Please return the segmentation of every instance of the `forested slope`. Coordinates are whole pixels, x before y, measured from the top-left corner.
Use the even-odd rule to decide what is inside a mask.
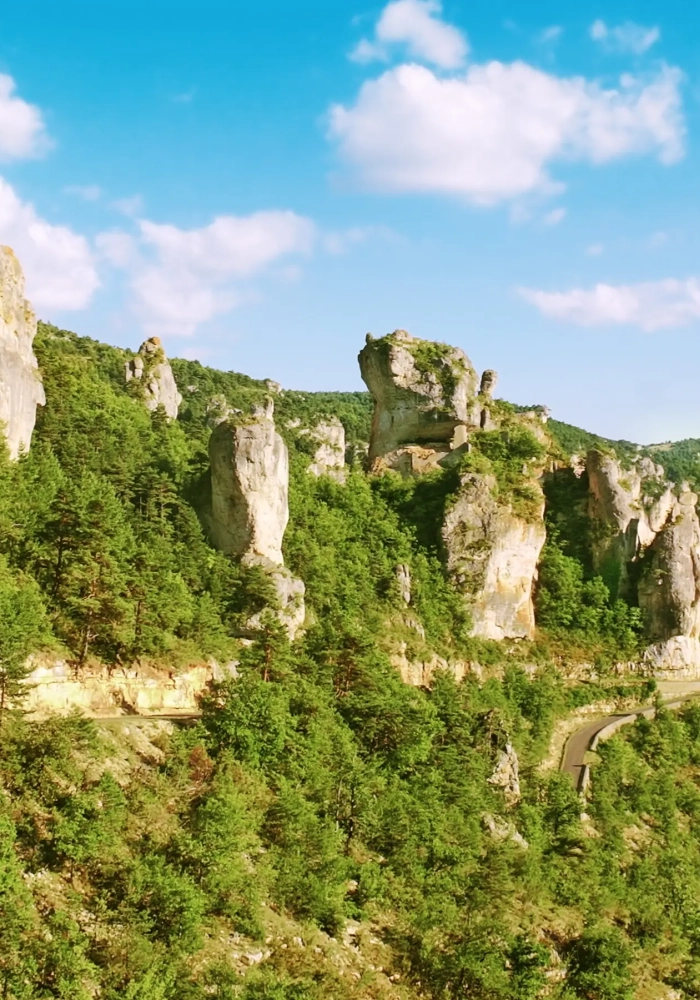
[[[0,715],[0,985],[5,998],[321,1000],[327,998],[619,998],[697,995],[697,768],[700,757],[697,709],[645,723],[603,749],[587,820],[568,777],[540,770],[556,720],[587,701],[649,697],[654,683],[616,683],[605,670],[640,644],[637,608],[612,598],[587,556],[581,479],[565,476],[548,485],[549,536],[537,594],[540,629],[534,642],[500,644],[471,639],[468,609],[442,570],[436,527],[454,488],[455,471],[430,473],[418,480],[367,476],[356,460],[344,484],[308,475],[308,442],[288,423],[338,415],[357,448],[368,436],[370,409],[367,394],[278,393],[275,418],[291,452],[290,518],[284,560],[306,582],[307,629],[293,646],[271,617],[254,642],[240,645],[241,624],[270,599],[264,576],[214,551],[202,526],[208,491],[207,404],[214,394],[243,410],[269,392],[267,384],[178,359],[172,363],[183,399],[177,422],[142,407],[138,385],[124,383],[124,352],[43,325],[35,343],[46,393],[29,455],[2,466],[0,478],[0,650],[4,691],[15,696],[25,654],[43,646],[67,656],[79,676],[94,660],[123,665],[151,659],[176,668],[212,655],[239,659],[239,678],[214,687],[197,724],[117,728],[74,718],[33,723],[3,703]],[[476,660],[495,674],[483,682],[438,671],[429,690],[405,686],[391,665],[386,645],[400,629],[411,650]],[[522,448],[534,445],[511,430],[481,433],[469,460],[513,493],[522,487]],[[595,661],[599,680],[568,684],[557,667],[568,657]],[[405,626],[396,563],[411,564],[414,626]],[[520,761],[519,791],[513,778],[511,745]]]

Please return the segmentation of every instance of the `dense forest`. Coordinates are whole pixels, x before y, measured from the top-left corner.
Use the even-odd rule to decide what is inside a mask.
[[[256,639],[241,646],[242,624],[271,600],[265,575],[215,552],[206,535],[208,408],[213,397],[244,410],[269,392],[267,384],[179,359],[171,362],[183,399],[177,422],[148,411],[124,373],[126,352],[41,324],[35,344],[46,392],[29,455],[0,467],[0,980],[3,998],[170,1000],[340,1000],[436,998],[602,1000],[700,995],[700,791],[700,711],[692,705],[675,717],[663,710],[602,747],[586,814],[568,776],[543,768],[555,725],[575,708],[605,699],[640,700],[653,695],[653,682],[621,683],[610,674],[615,661],[632,658],[642,642],[639,609],[613,599],[589,562],[584,512],[586,480],[569,474],[545,479],[548,531],[537,596],[538,634],[533,642],[501,645],[470,637],[469,611],[442,571],[436,527],[457,483],[450,469],[413,480],[367,476],[360,461],[372,411],[367,393],[278,393],[274,418],[291,451],[290,522],[285,538],[285,562],[306,583],[307,628],[294,644],[271,616]],[[17,710],[27,654],[42,648],[67,658],[78,676],[93,663],[165,662],[175,670],[208,657],[237,659],[239,677],[214,685],[194,723],[96,723],[76,717],[35,722]],[[413,651],[479,660],[488,679],[438,672],[429,691],[405,685],[389,661],[388,642],[403,629]],[[335,415],[345,426],[351,465],[346,484],[308,475],[308,441],[293,424],[309,425]],[[497,430],[478,433],[470,461],[489,465],[504,490],[519,497],[518,467],[532,440]],[[492,775],[510,743],[520,759],[520,796],[510,801]],[[410,564],[418,630],[402,626],[396,563]],[[558,424],[552,446],[569,453],[585,443],[584,432]],[[564,658],[593,663],[594,677],[568,683],[558,668]],[[680,476],[693,476],[693,443],[673,451]]]

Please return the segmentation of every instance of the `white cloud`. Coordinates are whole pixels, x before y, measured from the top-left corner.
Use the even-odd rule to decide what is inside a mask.
[[[558,25],[552,25],[543,30],[540,34],[539,41],[543,43],[551,43],[557,41],[562,35],[564,30],[562,26]]]
[[[573,289],[563,292],[548,292],[536,289],[519,289],[520,295],[547,317],[580,326],[633,325],[647,332],[666,328],[683,326],[700,319],[700,282],[695,277],[683,280],[672,279],[627,285],[598,284],[590,289]]]
[[[399,238],[396,233],[387,227],[383,226],[356,226],[340,231],[330,231],[325,234],[322,241],[324,249],[332,255],[340,255],[346,253],[355,246],[362,244],[371,239],[378,239],[388,241],[395,241]]]
[[[603,254],[604,250],[604,246],[599,243],[589,245],[586,249],[585,252],[587,256],[599,256]]]
[[[472,66],[466,73],[444,78],[417,64],[405,64],[385,72],[378,78],[364,83],[353,106],[334,105],[330,111],[329,137],[337,141],[342,158],[355,171],[364,187],[391,192],[431,192],[458,196],[483,205],[553,189],[547,166],[558,160],[577,160],[600,164],[630,154],[655,153],[663,163],[673,163],[683,155],[684,127],[679,89],[682,74],[674,68],[663,68],[648,82],[626,76],[615,89],[603,89],[597,82],[578,77],[560,78],[521,62],[506,64],[495,62]]]
[[[94,292],[100,285],[92,252],[86,239],[65,226],[53,225],[40,217],[30,203],[22,202],[14,190],[4,179],[0,178],[0,243],[13,248],[24,270],[28,297],[37,310],[77,310],[87,306]]]
[[[657,26],[647,27],[631,22],[627,22],[615,27],[608,27],[604,21],[598,19],[590,27],[590,37],[612,51],[643,54],[660,39],[660,30]]]
[[[233,309],[250,296],[244,282],[258,275],[271,265],[292,255],[309,253],[317,236],[313,222],[290,211],[261,211],[248,216],[219,216],[210,225],[197,229],[185,230],[172,225],[139,220],[137,239],[124,232],[102,233],[97,240],[102,255],[115,266],[126,269],[129,274],[135,309],[147,332],[186,336],[192,334],[199,325]]]
[[[101,196],[101,188],[95,184],[90,185],[71,185],[64,188],[66,194],[74,195],[79,197],[86,201],[93,202],[99,200]]]
[[[137,194],[136,195],[116,200],[111,203],[111,207],[121,214],[130,217],[135,217],[142,213],[143,209],[143,199],[141,195]]]
[[[50,145],[40,110],[15,95],[15,82],[12,77],[6,74],[0,74],[0,160],[7,161],[14,159],[38,156],[45,152]]]
[[[115,267],[122,269],[128,269],[132,264],[136,265],[140,260],[139,250],[134,237],[124,231],[109,231],[98,234],[95,241],[100,257]]]
[[[563,206],[549,211],[544,217],[544,223],[548,226],[555,226],[562,222],[568,212]]]
[[[428,62],[445,69],[454,69],[462,65],[468,53],[466,37],[455,27],[440,20],[442,6],[438,0],[394,0],[384,8],[376,25],[374,42],[363,38],[349,56],[356,62],[365,62],[388,59],[391,45],[404,45],[411,57]]]

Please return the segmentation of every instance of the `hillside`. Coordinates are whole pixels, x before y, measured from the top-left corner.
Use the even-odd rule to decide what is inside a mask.
[[[380,426],[386,445],[379,451],[369,393],[300,393],[154,352],[136,355],[40,323],[34,346],[45,394],[27,452],[0,467],[0,655],[0,973],[4,997],[290,1000],[384,998],[644,998],[699,995],[696,933],[700,840],[696,783],[700,757],[698,709],[689,704],[676,719],[662,710],[601,748],[586,813],[568,777],[546,767],[556,726],[584,705],[626,706],[653,696],[648,668],[619,675],[618,663],[639,664],[651,639],[641,576],[618,545],[617,526],[602,532],[589,496],[596,475],[618,486],[618,497],[649,496],[648,523],[663,495],[672,513],[694,475],[694,441],[664,448],[665,476],[642,462],[660,451],[596,438],[489,396],[493,373],[468,395],[469,448],[460,445],[460,381],[474,378],[454,349],[395,336],[366,344],[363,365],[374,365],[375,396],[402,418]],[[78,682],[96,669],[181,671],[214,658],[237,666],[203,698],[201,719],[187,723],[26,718],[20,710],[28,653],[66,659]],[[256,449],[279,436],[289,453],[288,522],[268,529],[282,539],[283,563],[235,557],[215,547],[218,442]],[[532,569],[488,583],[498,545],[534,552]],[[279,579],[303,581],[303,627],[289,628],[276,589]],[[170,367],[180,399],[170,418],[158,393],[154,364]],[[410,409],[384,373],[396,353],[409,369]],[[570,466],[569,457],[592,448],[588,473]],[[406,461],[422,464],[419,475],[392,471]],[[455,461],[440,459],[456,434]],[[474,536],[474,511],[487,527]]]

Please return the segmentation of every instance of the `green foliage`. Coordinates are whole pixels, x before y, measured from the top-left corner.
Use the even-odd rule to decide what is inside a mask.
[[[494,475],[497,485],[497,496],[502,503],[508,504],[516,515],[530,521],[539,519],[542,505],[542,498],[540,490],[534,481],[532,473],[545,457],[546,449],[530,429],[515,419],[507,422],[497,430],[475,432],[470,440],[473,448],[462,460],[460,470]]]

